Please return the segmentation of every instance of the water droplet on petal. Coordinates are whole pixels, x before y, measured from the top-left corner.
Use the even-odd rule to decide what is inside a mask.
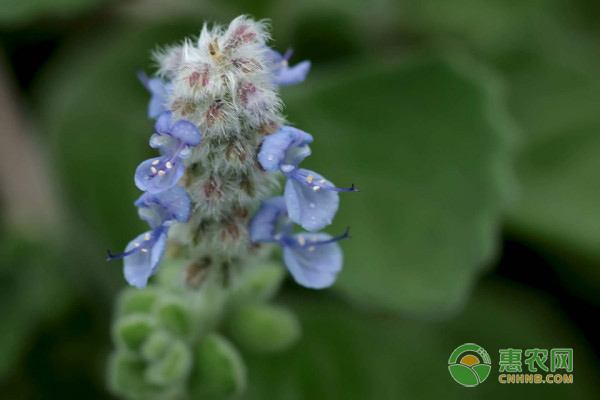
[[[309,204],[310,208],[315,208],[316,206],[317,205],[313,202],[312,202]]]
[[[271,161],[274,159],[273,155],[268,155],[267,158],[270,162]]]

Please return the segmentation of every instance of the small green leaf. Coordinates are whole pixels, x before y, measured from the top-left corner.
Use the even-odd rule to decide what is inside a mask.
[[[152,361],[156,360],[164,355],[169,345],[174,339],[169,333],[163,330],[158,330],[153,332],[152,332],[143,344],[140,350],[141,354],[146,361]]]
[[[258,304],[254,305],[242,306],[231,315],[228,324],[228,330],[233,340],[245,349],[256,352],[264,353],[279,352],[287,349],[295,344],[300,337],[301,333],[301,327],[296,315],[284,308],[266,304],[264,305]]]
[[[193,332],[193,321],[190,308],[181,293],[181,296],[169,295],[164,295],[157,304],[154,312],[162,327],[176,335],[188,338]]]
[[[237,395],[244,391],[246,384],[246,368],[242,358],[236,348],[225,338],[217,334],[211,334],[198,345],[194,352],[194,369],[190,378],[190,392],[195,399],[208,398],[221,398]]]
[[[218,288],[213,288],[207,287],[194,292],[190,292],[189,301],[196,328],[196,337],[201,336],[215,330],[221,319],[224,313],[224,307],[226,299],[226,292]]]
[[[148,315],[138,314],[133,314],[117,319],[113,328],[115,341],[123,345],[130,350],[137,350],[141,347],[143,343],[150,335],[157,325],[156,320],[154,317]]]
[[[143,289],[126,288],[120,296],[118,300],[117,307],[118,315],[124,316],[135,313],[149,313],[156,302],[159,295],[158,291],[153,288],[147,287]]]
[[[147,381],[153,384],[161,386],[167,386],[175,384],[182,381],[189,372],[191,367],[191,349],[182,341],[176,340],[169,343],[165,353],[160,359],[152,361],[145,372],[145,377]]]
[[[241,304],[246,304],[250,302],[263,302],[273,298],[279,289],[285,275],[285,271],[282,265],[277,263],[270,263],[266,262],[245,268],[244,272],[239,276],[227,302],[234,306]]]
[[[134,399],[146,399],[151,395],[156,394],[157,390],[150,385],[144,378],[145,365],[144,361],[136,357],[129,353],[121,351],[117,351],[110,356],[108,367],[108,385],[114,393]]]

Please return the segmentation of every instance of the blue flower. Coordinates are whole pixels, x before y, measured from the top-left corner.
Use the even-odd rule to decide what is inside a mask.
[[[165,105],[167,101],[168,94],[173,84],[164,82],[159,78],[155,78],[149,79],[145,72],[139,70],[138,74],[138,78],[141,82],[151,94],[151,98],[148,107],[148,116],[153,119],[159,116],[165,109]]]
[[[323,233],[308,233],[292,234],[293,225],[287,213],[285,200],[282,196],[265,200],[250,222],[249,229],[251,239],[255,242],[274,242],[283,247],[283,258],[286,266],[297,283],[308,288],[320,289],[332,286],[342,268],[343,257],[340,247],[336,242],[349,237],[348,229],[343,235],[336,237]]]
[[[191,201],[185,190],[180,186],[175,186],[167,190],[156,194],[147,192],[141,195],[134,204],[138,207],[138,213],[141,219],[145,221],[154,229],[162,225],[170,225],[176,221],[181,222],[187,221],[191,208]]]
[[[177,184],[184,173],[184,167],[180,159],[188,157],[191,151],[190,147],[199,145],[201,141],[201,133],[192,122],[182,119],[172,124],[172,111],[165,111],[160,115],[155,124],[156,133],[151,137],[150,142],[151,147],[160,149],[162,156],[150,159],[141,163],[136,170],[135,177],[136,186],[140,189],[152,193],[162,192]]]
[[[148,278],[155,273],[164,255],[169,227],[176,221],[185,222],[189,218],[190,210],[190,200],[183,187],[175,186],[166,191],[157,194],[145,193],[135,202],[140,216],[144,220],[149,224],[152,229],[139,235],[126,246],[124,253],[114,255],[109,252],[107,261],[118,258],[124,258],[124,275],[128,283],[139,288],[146,287]]]
[[[124,275],[126,280],[129,284],[138,288],[142,288],[146,286],[148,280],[156,271],[164,255],[166,247],[168,226],[161,225],[156,229],[141,234],[131,241],[125,248],[125,252],[117,255],[112,255],[109,251],[109,256],[108,260],[119,258],[124,258]]]
[[[293,127],[283,126],[275,133],[265,138],[258,155],[258,160],[265,170],[272,172],[280,170],[285,174],[288,180],[285,186],[284,195],[288,214],[292,221],[300,225],[305,229],[312,232],[318,231],[331,223],[338,209],[339,199],[337,192],[348,191],[357,191],[353,185],[349,188],[338,188],[332,183],[316,172],[298,167],[302,160],[312,153],[309,146],[313,139],[311,135]]]
[[[271,63],[271,72],[273,76],[273,82],[278,85],[284,86],[297,84],[303,82],[306,78],[311,66],[311,62],[307,60],[301,62],[292,67],[289,67],[288,62],[292,55],[292,49],[288,49],[283,57],[278,51],[268,48],[268,57]]]

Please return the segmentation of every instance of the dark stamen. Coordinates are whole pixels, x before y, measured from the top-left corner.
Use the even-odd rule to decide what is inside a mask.
[[[114,255],[109,251],[111,250],[107,250],[108,256],[106,260],[106,262],[110,261],[114,259],[123,258],[135,253],[139,251],[144,247],[140,245],[130,250],[120,254]]]
[[[343,234],[339,236],[324,241],[320,241],[309,243],[306,244],[312,246],[319,245],[323,245],[333,243],[350,237],[349,233],[350,227],[348,226]]]
[[[313,186],[318,186],[325,190],[341,192],[359,192],[359,190],[355,188],[354,184],[352,184],[350,188],[339,188],[332,186],[327,185],[318,183],[318,184]]]

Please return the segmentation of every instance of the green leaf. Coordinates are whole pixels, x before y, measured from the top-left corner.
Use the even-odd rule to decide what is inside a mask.
[[[62,19],[75,17],[78,14],[90,9],[97,8],[107,3],[116,3],[120,0],[111,0],[107,1],[97,0],[3,0],[0,4],[0,26],[17,27],[42,19],[46,20],[50,18]]]
[[[517,46],[525,40],[533,22],[537,22],[542,14],[551,13],[551,8],[546,0],[537,0],[517,1],[495,0],[480,1],[476,0],[433,0],[427,1],[409,0],[410,7],[402,17],[406,25],[419,33],[439,40],[440,36],[458,38],[484,52],[492,54],[504,51],[512,46]]]
[[[597,302],[597,291],[600,286],[600,270],[597,265],[600,258],[600,226],[597,222],[600,218],[600,192],[596,189],[600,167],[600,115],[597,108],[600,103],[600,79],[597,72],[600,67],[600,58],[595,53],[595,44],[566,30],[549,37],[545,47],[534,46],[506,57],[499,65],[511,86],[511,109],[523,129],[523,150],[519,154],[517,166],[519,189],[519,200],[509,217],[509,230],[512,235],[533,243],[565,261],[559,272],[564,281],[575,285],[578,295],[586,295]]]
[[[162,327],[176,335],[177,335],[187,338],[192,335],[194,330],[193,321],[190,308],[183,297],[177,296],[164,295],[159,301],[154,312],[158,319]]]
[[[156,327],[157,326],[157,322],[155,318],[151,316],[142,314],[133,314],[124,317],[118,318],[115,323],[113,328],[114,332],[114,337],[116,342],[131,350],[138,350]]]
[[[5,236],[0,234],[0,295],[0,377],[7,375],[27,347],[28,341],[33,340],[35,331],[64,313],[73,300],[73,294],[64,278],[62,264],[69,261],[62,251],[57,248],[57,243],[32,241],[7,231]]]
[[[146,361],[154,361],[158,359],[164,355],[169,345],[174,339],[169,333],[163,330],[158,330],[153,332],[152,332],[144,342],[140,350],[141,354]]]
[[[286,350],[295,344],[301,336],[301,327],[296,315],[284,308],[271,305],[249,305],[240,307],[230,317],[228,324],[228,331],[234,341],[247,350],[259,353],[265,353],[278,352]]]
[[[3,0],[0,4],[0,25],[14,26],[29,22],[37,18],[52,16],[70,16],[93,6],[97,6],[102,3],[100,0]]]
[[[265,262],[255,265],[247,266],[241,274],[237,278],[236,284],[233,287],[228,300],[230,306],[234,307],[241,304],[246,304],[254,302],[264,302],[274,297],[281,285],[285,271],[282,265],[278,263]]]
[[[159,292],[153,288],[147,287],[143,289],[126,288],[120,296],[117,302],[117,308],[119,316],[124,316],[136,313],[149,313],[159,297]]]
[[[201,342],[194,351],[194,369],[190,377],[190,392],[195,399],[206,398],[224,398],[237,395],[243,392],[246,385],[246,368],[242,358],[235,347],[225,338],[217,334],[212,334]]]
[[[157,390],[147,383],[144,377],[145,365],[143,361],[129,353],[122,351],[117,351],[111,355],[108,365],[108,384],[112,391],[116,393],[132,399],[146,399],[151,395],[157,394]]]
[[[284,97],[289,118],[298,127],[314,135],[312,156],[303,163],[303,167],[316,170],[343,188],[354,182],[361,193],[342,193],[340,209],[331,232],[342,233],[346,225],[352,225],[352,239],[342,243],[345,264],[336,287],[357,299],[404,312],[433,314],[447,312],[462,304],[475,278],[494,253],[501,213],[511,189],[507,177],[510,164],[508,157],[510,126],[504,119],[501,91],[495,80],[477,64],[463,57],[447,55],[443,57],[428,57],[407,62],[373,62],[348,68],[338,67],[306,82],[304,86]]]
[[[593,351],[553,299],[532,293],[529,289],[516,287],[507,282],[486,281],[476,290],[467,306],[455,319],[445,322],[426,322],[403,319],[395,315],[373,312],[360,307],[354,308],[326,293],[307,296],[299,290],[288,297],[286,303],[298,312],[303,328],[303,336],[298,345],[289,351],[273,357],[246,356],[249,374],[249,385],[244,399],[313,399],[317,400],[410,399],[505,399],[510,389],[499,383],[499,350],[509,347],[517,349],[573,347],[576,362],[573,385],[519,385],[513,389],[518,398],[562,399],[566,398],[591,398],[600,388],[600,377]],[[490,354],[492,369],[486,380],[473,389],[467,389],[453,380],[448,369],[448,358],[458,346],[471,341],[483,347]]]
[[[145,375],[145,379],[152,384],[162,386],[167,386],[176,384],[182,381],[189,372],[191,367],[191,363],[192,359],[191,350],[184,342],[177,340],[170,343],[165,353],[160,359],[152,361],[146,370]]]

